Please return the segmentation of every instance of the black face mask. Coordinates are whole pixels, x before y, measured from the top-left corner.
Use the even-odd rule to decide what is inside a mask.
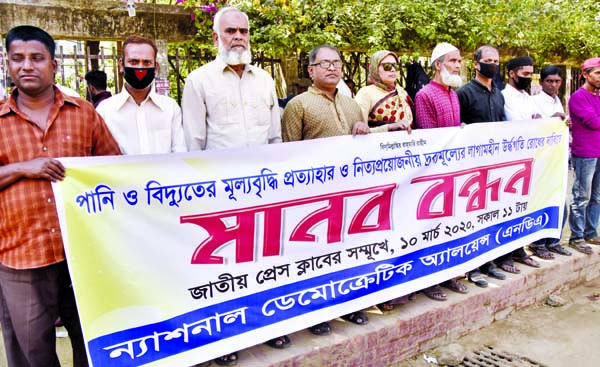
[[[521,90],[525,90],[529,88],[531,84],[532,80],[532,78],[530,77],[522,77],[517,75],[518,80],[515,83],[515,85],[516,89]]]
[[[478,62],[479,66],[480,66],[479,73],[486,78],[490,79],[494,77],[498,69],[499,65],[495,63],[490,63]]]
[[[155,77],[155,67],[148,68],[144,68],[124,67],[124,77],[127,83],[133,88],[138,90],[142,90],[146,88],[151,84]]]

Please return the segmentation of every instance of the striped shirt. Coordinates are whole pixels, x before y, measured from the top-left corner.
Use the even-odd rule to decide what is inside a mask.
[[[49,112],[46,131],[19,111],[16,104],[18,89],[14,90],[9,98],[0,102],[0,165],[4,166],[43,157],[65,157],[111,155],[120,155],[120,150],[101,117],[97,114],[92,105],[78,98],[65,96],[54,87],[55,100]],[[27,269],[47,266],[64,260],[65,258],[55,202],[50,182],[45,180],[23,178],[0,191],[0,264],[15,269]]]

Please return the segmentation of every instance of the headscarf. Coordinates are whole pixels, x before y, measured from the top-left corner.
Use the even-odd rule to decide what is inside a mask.
[[[378,87],[384,90],[391,91],[395,90],[395,85],[388,86],[384,83],[380,77],[379,72],[379,68],[381,61],[389,55],[392,55],[395,59],[397,64],[399,60],[396,54],[390,51],[384,50],[376,52],[371,56],[369,68],[369,81],[376,85]]]

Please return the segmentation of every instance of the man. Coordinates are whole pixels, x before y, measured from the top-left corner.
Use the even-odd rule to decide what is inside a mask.
[[[460,115],[458,98],[452,87],[456,88],[462,86],[462,80],[460,74],[461,59],[459,50],[455,47],[447,43],[440,43],[434,49],[432,53],[432,67],[434,70],[434,76],[432,81],[421,89],[416,95],[415,99],[416,121],[417,128],[434,128],[456,126],[460,126]]]
[[[541,70],[540,75],[540,80],[542,91],[531,99],[536,103],[537,107],[543,118],[558,117],[563,121],[567,118],[558,94],[562,81],[562,74],[561,70],[558,66],[548,65]],[[571,252],[560,245],[560,238],[546,238],[533,242],[529,247],[533,254],[542,259],[550,260],[554,258],[554,253],[566,256],[572,255]],[[563,228],[566,221],[567,211],[566,204],[563,219]]]
[[[592,58],[585,61],[582,67],[583,75],[586,83],[571,96],[568,104],[572,125],[572,141],[571,148],[572,158],[575,174],[575,178],[572,189],[572,200],[570,206],[569,222],[571,230],[571,235],[569,241],[569,246],[580,252],[591,255],[592,251],[588,244],[600,245],[600,239],[597,232],[598,221],[600,213],[600,145],[600,96],[600,58]]]
[[[251,57],[249,41],[250,37],[247,15],[232,6],[220,10],[215,17],[213,28],[213,40],[218,49],[218,54],[216,59],[191,73],[186,80],[182,103],[184,129],[186,142],[189,150],[247,147],[269,143],[277,143],[281,141],[280,114],[273,80],[264,70],[250,65]]]
[[[281,131],[280,114],[273,80],[264,70],[250,65],[251,57],[249,41],[250,37],[248,16],[234,7],[224,7],[215,15],[213,27],[213,40],[218,49],[218,54],[215,60],[192,72],[186,80],[182,102],[184,134],[188,150],[220,149],[226,148],[247,147],[270,143],[281,143]],[[285,335],[266,342],[269,346],[280,349],[290,346],[290,339]],[[236,365],[238,356],[235,352],[214,360],[217,365]]]
[[[101,70],[92,70],[85,74],[85,78],[87,85],[87,91],[86,96],[88,101],[92,102],[95,108],[104,100],[109,98],[112,96],[111,92],[107,90],[107,76],[105,72]]]
[[[341,70],[342,64],[339,51],[335,47],[327,45],[322,45],[313,49],[308,56],[308,72],[314,84],[305,92],[291,100],[283,112],[283,118],[281,122],[283,141],[287,142],[294,141],[316,139],[342,135],[369,134],[369,127],[366,123],[361,121],[362,113],[358,104],[350,97],[340,94],[337,88],[342,76]],[[343,319],[358,325],[365,325],[370,321],[362,311],[358,311],[342,316]],[[316,335],[329,335],[331,331],[328,321],[309,327],[310,332]],[[387,131],[387,126],[381,126],[371,131]]]
[[[97,110],[104,120],[121,147],[124,154],[156,154],[187,151],[183,133],[181,109],[173,99],[156,93],[152,84],[159,66],[156,60],[158,50],[154,41],[148,38],[133,35],[128,37],[123,44],[123,54],[119,61],[119,68],[125,79],[125,84],[121,92],[107,99],[98,105]]]
[[[416,124],[421,129],[460,126],[460,107],[457,95],[453,89],[461,86],[462,82],[460,70],[462,60],[459,50],[451,44],[442,42],[435,46],[431,56],[434,73],[433,80],[419,91],[415,96]],[[436,301],[447,301],[447,295],[438,284],[420,291],[426,296]],[[442,283],[443,286],[455,292],[464,294],[468,292],[467,287],[454,278]]]
[[[54,367],[61,366],[56,354],[55,321],[60,316],[69,334],[73,351],[73,366],[88,366],[86,352],[73,291],[64,253],[63,244],[51,183],[65,178],[65,167],[53,157],[120,155],[119,148],[102,119],[88,102],[64,95],[54,84],[53,76],[56,70],[54,39],[42,29],[31,26],[19,26],[11,29],[6,36],[8,70],[15,87],[8,98],[0,104],[0,206],[0,318],[8,362],[10,367]]]
[[[504,107],[507,120],[514,121],[536,119],[541,118],[541,114],[536,104],[527,91],[531,84],[532,76],[534,71],[533,60],[527,56],[512,58],[506,65],[510,82],[502,92],[505,100],[505,105]],[[515,274],[520,273],[520,270],[514,265],[513,260],[532,267],[540,267],[539,263],[527,254],[523,247],[496,259],[496,264],[504,271]]]
[[[504,97],[493,79],[499,68],[499,54],[498,50],[488,45],[485,45],[478,48],[474,54],[474,65],[476,72],[476,76],[470,82],[466,84],[457,91],[460,107],[461,122],[466,124],[477,123],[502,121],[506,120],[504,109]],[[487,262],[478,269],[468,273],[468,279],[476,285],[482,287],[487,287],[489,282],[480,274],[483,273],[490,277],[501,280],[505,279],[506,275],[496,269],[492,262]]]

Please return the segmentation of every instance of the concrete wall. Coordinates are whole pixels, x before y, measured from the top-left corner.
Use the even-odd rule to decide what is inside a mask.
[[[9,29],[16,25],[29,24],[45,29],[56,39],[103,40],[123,40],[126,36],[134,34],[165,40],[169,42],[191,40],[197,31],[190,16],[191,10],[179,6],[157,5],[136,2],[136,16],[129,18],[125,3],[119,0],[0,0],[0,34],[5,35]]]

